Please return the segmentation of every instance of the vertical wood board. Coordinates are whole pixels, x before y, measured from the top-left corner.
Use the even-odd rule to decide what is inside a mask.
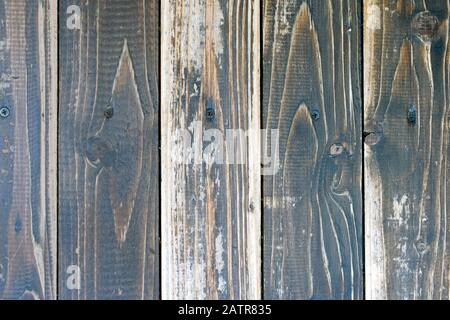
[[[159,299],[159,169],[158,137],[159,131],[159,94],[158,90],[159,74],[159,2],[154,0],[60,1],[60,56],[59,177],[59,291],[61,299]]]
[[[162,3],[162,113],[161,117],[162,145],[162,299],[257,299],[261,297],[260,200],[259,130],[260,106],[259,99],[260,93],[259,0],[229,1],[170,0]],[[222,143],[230,129],[242,131],[234,133],[244,136],[235,139],[235,145]]]
[[[0,299],[56,299],[56,174],[57,76],[57,20],[56,15],[57,1],[49,0],[42,1],[2,0],[0,4]]]
[[[364,5],[364,76],[365,107],[364,120],[365,140],[365,171],[366,201],[365,205],[366,281],[366,295],[368,299],[449,299],[449,239],[447,207],[449,197],[447,175],[449,168],[447,161],[449,137],[448,107],[449,99],[449,62],[448,25],[449,1],[397,1],[365,0]]]
[[[263,127],[272,130],[278,130],[278,140],[271,130],[265,139],[267,147],[264,153],[279,153],[279,166],[274,175],[265,175],[263,183],[264,241],[264,296],[268,299],[363,299],[362,246],[362,215],[361,180],[362,176],[361,131],[360,43],[361,1],[333,1],[329,0],[289,1],[265,0],[263,10]]]

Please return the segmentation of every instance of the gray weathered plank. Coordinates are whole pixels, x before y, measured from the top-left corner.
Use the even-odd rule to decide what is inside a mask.
[[[266,175],[263,182],[264,224],[264,287],[265,299],[362,299],[363,291],[362,254],[361,147],[360,44],[361,2],[356,0],[330,0],[292,1],[264,0],[263,67],[263,128],[279,130],[279,170],[273,175]],[[270,135],[267,142],[268,147],[275,137]]]
[[[260,247],[260,204],[259,127],[260,108],[259,97],[259,63],[260,59],[259,42],[260,15],[259,0],[230,1],[171,0],[162,2],[162,121],[162,295],[163,299],[257,299],[261,296]],[[220,144],[220,137],[229,129],[253,130],[247,138],[233,146]],[[205,130],[216,128],[214,144]],[[248,150],[248,158],[238,155],[239,146]],[[220,151],[230,151],[220,159]]]
[[[0,208],[0,299],[56,299],[56,183],[57,67],[57,1],[50,0],[36,1],[14,0],[0,0]]]
[[[60,2],[60,104],[59,127],[59,289],[60,299],[157,299],[159,295],[159,243],[158,239],[159,211],[159,159],[158,152],[159,100],[158,95],[159,53],[159,2],[155,0],[117,0],[105,1],[65,0]]]
[[[368,299],[448,299],[450,262],[448,247],[450,239],[447,226],[448,184],[447,174],[450,167],[447,162],[449,130],[448,104],[449,98],[449,61],[448,27],[449,5],[447,0],[399,1],[366,0],[364,4],[364,80],[365,100],[364,127],[366,132],[365,143],[365,171],[366,201],[365,206],[366,222],[366,295]]]

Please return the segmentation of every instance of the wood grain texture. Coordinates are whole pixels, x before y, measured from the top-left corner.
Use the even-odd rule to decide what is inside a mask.
[[[364,126],[366,133],[365,143],[366,227],[366,294],[368,299],[449,299],[450,263],[448,247],[449,239],[447,208],[449,198],[447,177],[449,166],[447,162],[449,130],[448,113],[449,89],[449,62],[448,25],[449,1],[401,1],[365,0],[364,5],[364,79],[365,101]]]
[[[259,299],[261,294],[260,218],[259,109],[260,66],[259,36],[260,20],[259,1],[170,0],[162,3],[162,115],[161,119],[162,139],[162,299]],[[250,130],[249,138],[232,145],[221,145],[222,139],[208,136],[207,129],[213,129],[216,136],[225,135],[228,129]],[[248,157],[238,155],[239,147],[248,149]],[[222,158],[219,151],[226,151]]]
[[[360,41],[361,3],[355,0],[339,1],[335,0],[291,1],[264,0],[263,67],[263,126],[268,129],[279,129],[279,170],[274,176],[266,175],[263,182],[264,209],[264,293],[266,299],[363,299],[362,253],[361,146]]]
[[[68,1],[60,1],[60,46],[59,187],[59,291],[61,299],[157,299],[159,295],[159,157],[158,153],[159,103],[158,83],[159,75],[159,35],[159,2],[154,0]],[[80,28],[76,28],[76,22],[66,26],[66,21],[76,13],[73,9],[67,10],[72,5],[79,6]],[[78,266],[80,273],[80,287],[73,286],[77,281],[66,283]]]
[[[1,0],[0,5],[0,109],[0,188],[0,299],[56,299],[56,150],[57,74],[57,36],[56,1]]]

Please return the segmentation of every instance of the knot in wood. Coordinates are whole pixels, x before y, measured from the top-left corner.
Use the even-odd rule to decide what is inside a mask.
[[[317,109],[313,109],[311,112],[311,116],[314,121],[316,121],[320,119],[320,111]]]
[[[8,107],[4,106],[0,108],[0,117],[3,118],[7,118],[10,114],[10,109]]]
[[[214,102],[213,103],[212,99],[208,98],[206,101],[206,106],[205,110],[206,118],[208,121],[213,121],[215,117],[215,113]]]
[[[112,106],[110,105],[108,105],[104,111],[104,114],[105,118],[109,119],[113,117],[114,113],[114,110]]]
[[[416,107],[414,105],[410,105],[408,109],[407,116],[408,123],[413,125],[414,124],[416,123],[417,113]]]
[[[340,143],[335,143],[330,146],[330,151],[329,149],[330,156],[334,157],[342,154],[344,150],[344,146]]]
[[[376,122],[372,122],[365,125],[366,129],[368,130],[363,132],[363,140],[365,144],[372,146],[376,145],[381,141],[383,134],[383,129],[381,124]]]
[[[114,165],[116,158],[116,153],[111,142],[99,137],[92,137],[88,139],[86,149],[86,156],[90,162],[95,163],[93,164],[100,163],[106,167],[110,167]]]
[[[378,144],[381,139],[382,134],[377,132],[364,132],[364,143],[372,146]]]
[[[424,253],[422,252],[426,251],[427,247],[426,243],[421,239],[420,239],[416,241],[415,245],[418,252],[419,253]]]
[[[416,14],[413,18],[411,24],[413,31],[418,38],[425,42],[429,42],[433,40],[437,32],[438,28],[439,22],[438,18],[428,11],[423,11]]]

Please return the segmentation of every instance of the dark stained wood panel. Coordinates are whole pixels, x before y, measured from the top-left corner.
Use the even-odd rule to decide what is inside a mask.
[[[229,1],[170,0],[162,3],[162,112],[161,116],[162,144],[162,299],[257,299],[261,297],[260,196],[260,152],[259,143],[260,95],[259,0]],[[241,139],[234,145],[221,145],[222,138],[231,129],[249,132],[248,138]],[[237,152],[248,150],[248,157]],[[222,158],[219,152],[227,150]]]
[[[271,144],[276,135],[269,134],[266,145],[279,147],[279,170],[272,175],[265,175],[263,182],[264,242],[264,298],[269,299],[363,299],[362,215],[361,180],[362,176],[360,64],[361,54],[360,46],[361,2],[356,0],[336,1],[332,0],[292,1],[265,0],[263,10],[263,127],[271,130],[278,129],[279,143]]]
[[[159,2],[155,0],[67,1],[60,1],[60,45],[59,176],[59,298],[64,299],[159,299],[159,161],[158,141],[159,129]]]
[[[57,36],[56,1],[1,0],[0,5],[0,299],[56,299],[56,179],[57,71]]]
[[[364,79],[365,101],[364,126],[365,130],[366,242],[366,294],[368,299],[449,299],[449,238],[447,208],[449,197],[448,191],[449,119],[448,109],[449,97],[449,56],[448,30],[449,2],[444,0],[428,1],[417,1],[401,0],[396,1],[366,0],[364,4]]]

